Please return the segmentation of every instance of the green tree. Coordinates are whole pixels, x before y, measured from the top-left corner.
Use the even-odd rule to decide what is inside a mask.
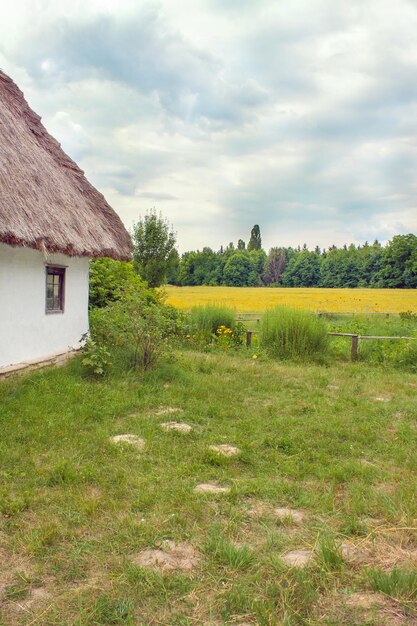
[[[241,252],[236,252],[229,257],[225,264],[223,274],[223,283],[228,286],[248,286],[249,274],[251,270],[248,255]]]
[[[125,292],[129,289],[140,289],[144,287],[144,283],[135,272],[131,262],[118,261],[107,258],[99,258],[91,261],[90,266],[90,285],[89,302],[90,308],[102,308],[107,306],[112,302],[120,300]]]
[[[417,280],[416,268],[417,246],[417,236],[411,233],[406,235],[398,235],[393,237],[384,250],[383,260],[384,262],[380,275],[382,282],[382,286],[391,288],[412,287],[416,286]]]
[[[255,224],[252,229],[251,232],[250,240],[247,247],[248,251],[255,250],[260,250],[262,247],[262,243],[259,225]]]
[[[135,270],[139,273],[142,278],[148,282],[149,286],[154,287],[159,286],[165,282],[168,269],[173,260],[172,253],[176,243],[176,236],[168,222],[163,218],[161,213],[157,214],[154,208],[146,213],[144,218],[139,220],[133,227],[133,236],[134,248],[133,257]]]
[[[250,266],[250,270],[248,278],[248,286],[259,286],[263,285],[263,277],[264,269],[266,258],[266,254],[264,250],[260,249],[258,250],[253,250],[248,253],[248,255]]]
[[[166,280],[168,284],[175,285],[179,285],[179,272],[180,258],[177,249],[173,248],[170,255],[166,276]]]
[[[292,258],[290,260],[283,276],[283,282],[284,286],[293,287],[309,287],[318,286],[320,282],[321,257],[314,252],[310,251],[307,249],[303,249],[302,251]]]

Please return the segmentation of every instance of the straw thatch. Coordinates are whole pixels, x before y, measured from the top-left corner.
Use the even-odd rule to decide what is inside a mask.
[[[80,168],[65,154],[56,140],[48,134],[37,115],[31,110],[24,98],[23,94],[14,82],[0,70],[0,242],[15,246],[24,246],[48,252],[60,252],[70,256],[109,257],[122,260],[131,258],[131,239],[120,219],[101,194],[88,182]]]

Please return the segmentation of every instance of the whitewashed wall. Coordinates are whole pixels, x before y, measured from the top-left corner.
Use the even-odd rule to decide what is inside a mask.
[[[89,262],[88,258],[71,258],[61,254],[51,255],[46,259],[42,253],[29,249],[11,247],[0,243],[0,367],[46,358],[78,346],[81,335],[88,331],[88,282]],[[46,286],[45,263],[67,266],[65,277],[65,308],[64,313],[45,314]]]

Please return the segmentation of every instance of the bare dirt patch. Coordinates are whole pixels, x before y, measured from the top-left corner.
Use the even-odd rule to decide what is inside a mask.
[[[110,438],[113,443],[118,444],[126,444],[134,447],[139,450],[143,450],[145,445],[145,441],[137,436],[133,434],[121,434],[119,435],[115,435]]]
[[[212,451],[222,456],[228,457],[232,457],[237,455],[240,453],[240,449],[236,447],[229,444],[221,444],[217,445],[210,445],[209,448]]]
[[[247,512],[248,516],[252,518],[256,518],[263,517],[271,513],[271,506],[266,503],[262,501],[252,501],[250,507]]]
[[[194,492],[200,494],[225,494],[230,492],[230,488],[225,486],[221,486],[215,483],[203,483],[195,486]]]
[[[192,426],[188,424],[173,421],[171,422],[165,422],[160,424],[161,428],[166,431],[174,431],[187,434],[187,433],[191,432],[192,428]]]
[[[307,566],[312,562],[315,557],[314,553],[310,550],[297,549],[285,553],[280,556],[281,560],[290,567],[294,567],[303,568]]]
[[[175,544],[173,541],[164,541],[160,548],[144,550],[133,558],[133,562],[137,565],[163,571],[172,571],[174,570],[191,571],[199,564],[200,558],[199,553],[190,544],[184,543]]]
[[[24,608],[28,608],[45,600],[51,597],[51,593],[47,591],[44,587],[38,587],[30,590],[29,594],[25,600],[18,602]]]
[[[160,416],[174,414],[178,413],[183,412],[183,409],[177,407],[165,406],[167,407],[160,406],[155,413],[155,415]]]
[[[404,567],[412,569],[417,569],[417,548],[412,545],[407,546],[404,538],[399,533],[399,537],[391,536],[389,542],[380,536],[373,540],[366,539],[357,541],[346,541],[341,544],[342,557],[349,563],[370,567],[377,567],[385,570],[389,570],[395,567]]]
[[[298,525],[302,523],[305,517],[305,515],[302,511],[294,509],[288,508],[274,508],[274,515],[280,520],[291,525]]]
[[[332,623],[349,624],[374,624],[380,626],[414,626],[416,622],[414,617],[407,616],[396,603],[395,601],[381,594],[368,591],[358,591],[347,595],[339,593],[333,594],[320,602],[319,613],[322,618],[333,618]]]

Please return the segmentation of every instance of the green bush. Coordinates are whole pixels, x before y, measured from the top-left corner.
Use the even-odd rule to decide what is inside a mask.
[[[272,356],[283,359],[323,360],[328,350],[328,337],[325,323],[312,312],[291,309],[283,307],[277,307],[266,312],[262,319],[260,333],[260,343],[262,348]]]
[[[146,290],[147,285],[136,273],[131,262],[118,261],[107,258],[97,258],[90,261],[89,292],[89,303],[90,309],[107,307],[111,302],[120,300],[125,292],[130,289]]]
[[[164,304],[161,298],[149,289],[127,289],[121,299],[112,303],[105,308],[92,310],[90,314],[91,337],[95,346],[104,346],[111,350],[120,348],[128,359],[130,366],[146,370],[154,365],[164,352],[170,339],[182,330],[180,314],[171,307]]]

